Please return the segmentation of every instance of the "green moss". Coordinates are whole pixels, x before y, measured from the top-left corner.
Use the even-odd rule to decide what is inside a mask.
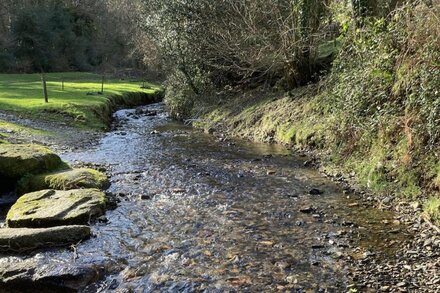
[[[422,190],[418,181],[417,178],[414,173],[410,173],[402,177],[403,181],[403,187],[401,191],[402,195],[406,197],[415,198],[421,195],[422,194]]]
[[[47,148],[37,145],[6,144],[0,144],[0,175],[12,179],[18,179],[28,174],[35,174],[59,169],[64,167],[63,163],[58,155],[57,155]]]
[[[383,158],[380,154],[376,154],[369,157],[367,161],[360,158],[355,160],[352,162],[354,170],[358,176],[360,183],[368,187],[373,191],[378,193],[385,192],[387,188],[386,175],[386,170],[383,162]]]
[[[19,181],[17,188],[17,193],[22,194],[39,190],[47,189],[66,190],[82,188],[94,188],[103,190],[109,188],[110,183],[106,175],[93,169],[75,169],[71,170],[67,170],[54,173],[49,173],[33,176],[28,176]]]
[[[440,224],[440,198],[438,197],[431,197],[425,202],[424,207],[424,211],[432,220],[438,224]]]
[[[440,189],[440,163],[438,163],[435,168],[434,171],[436,175],[434,175],[434,179],[433,182],[436,187],[436,188]]]
[[[24,126],[14,123],[6,121],[0,119],[0,132],[4,131],[5,132],[10,132],[23,134],[28,135],[44,135],[49,136],[53,134],[50,132],[37,129],[30,127]],[[7,134],[4,134],[3,136],[7,136]],[[2,135],[1,135],[0,133],[0,139]]]
[[[322,150],[326,155],[322,163],[329,169],[337,170],[349,173],[354,170],[360,183],[376,193],[397,194],[404,197],[415,198],[422,194],[421,169],[415,166],[417,155],[418,140],[413,137],[410,142],[407,135],[400,129],[402,118],[394,115],[385,115],[380,118],[381,129],[375,132],[374,128],[366,127],[353,127],[354,122],[347,112],[343,111],[334,112],[326,106],[327,102],[321,94],[317,96],[313,95],[316,91],[309,89],[299,89],[285,97],[273,99],[262,98],[258,101],[233,101],[220,107],[216,108],[201,118],[203,122],[195,126],[211,127],[216,126],[234,136],[251,138],[253,140],[274,142],[293,145],[300,148],[311,148],[315,150]],[[427,162],[420,165],[426,168]],[[396,133],[402,134],[397,138]]]
[[[0,144],[7,143],[8,143],[6,139],[7,139],[8,136],[5,134],[0,133]]]
[[[296,141],[297,129],[295,125],[288,123],[282,125],[278,128],[277,135],[277,140],[285,144],[291,144]]]
[[[369,138],[369,143],[373,145],[368,149],[363,148],[359,151],[350,153],[348,160],[344,162],[344,157],[335,162],[347,170],[355,170],[359,181],[362,185],[366,186],[376,193],[385,193],[389,194],[394,193],[400,196],[414,198],[422,194],[420,181],[416,171],[411,164],[404,162],[403,157],[406,152],[406,143],[402,141],[393,148],[387,141],[389,140],[382,137],[375,139]]]
[[[64,225],[84,225],[88,224],[91,218],[102,215],[105,211],[106,203],[105,194],[97,189],[79,189],[75,190],[66,191],[44,190],[26,194],[19,198],[17,202],[12,206],[7,215],[6,220],[8,227],[15,228],[23,228],[21,227],[31,228],[50,227]]]

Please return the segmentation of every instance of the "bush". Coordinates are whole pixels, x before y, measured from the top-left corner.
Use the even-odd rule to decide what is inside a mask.
[[[336,158],[341,163],[349,159],[350,167],[356,169],[365,183],[382,192],[397,187],[397,192],[409,196],[417,196],[421,194],[421,186],[430,186],[432,179],[424,174],[431,173],[439,152],[440,136],[440,101],[439,97],[440,79],[440,24],[437,16],[440,12],[440,4],[434,4],[431,8],[422,3],[417,2],[399,8],[387,19],[367,19],[362,27],[351,26],[347,31],[342,41],[342,49],[334,62],[332,71],[323,84],[323,89],[318,98],[318,110],[337,117],[337,124],[332,128]],[[370,158],[369,163],[363,158]]]
[[[194,112],[195,108],[195,105],[208,101],[212,94],[212,86],[207,78],[199,71],[190,81],[188,78],[182,71],[176,70],[173,74],[169,75],[165,85],[165,101],[169,111],[173,118],[180,120],[196,117]]]

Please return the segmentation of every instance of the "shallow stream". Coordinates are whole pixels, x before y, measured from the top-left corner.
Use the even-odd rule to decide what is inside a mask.
[[[86,288],[84,292],[107,292],[112,289],[121,292],[192,292],[196,291],[215,292],[261,292],[284,291],[301,292],[308,289],[342,293],[350,282],[347,276],[350,270],[350,259],[376,254],[392,257],[404,236],[399,225],[383,225],[393,221],[393,214],[368,207],[353,195],[343,193],[342,188],[314,170],[303,165],[307,158],[296,155],[285,147],[217,138],[172,121],[164,111],[161,103],[140,108],[116,112],[113,130],[105,135],[94,148],[61,154],[62,158],[77,166],[92,164],[105,166],[113,184],[109,191],[117,195],[121,201],[116,209],[108,212],[105,219],[93,226],[94,238],[77,245],[74,249],[43,252],[30,256],[46,264],[68,266],[72,264],[93,265],[99,264],[105,267],[105,278]],[[21,261],[24,257],[13,257],[7,261]]]

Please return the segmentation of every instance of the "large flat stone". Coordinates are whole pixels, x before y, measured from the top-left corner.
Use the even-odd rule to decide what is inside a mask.
[[[31,229],[27,228],[4,228],[0,229],[0,252],[24,252],[37,249],[54,247],[75,244],[84,239],[88,238],[91,234],[90,227],[86,226],[77,226],[74,225],[70,226],[63,226],[48,228]]]
[[[30,176],[21,180],[18,185],[18,193],[21,194],[46,189],[67,190],[83,188],[94,188],[103,190],[109,188],[110,183],[106,175],[95,170],[83,168],[84,169],[75,169],[43,174],[40,175]]]
[[[15,179],[18,179],[27,174],[35,174],[55,170],[60,168],[62,164],[60,157],[48,149],[38,145],[6,144],[0,144],[0,177]]]
[[[0,292],[9,292],[13,293],[30,292],[38,292],[53,293],[61,292],[65,293],[70,292],[78,292],[85,287],[90,284],[97,281],[103,277],[104,273],[104,266],[100,264],[94,265],[80,265],[73,262],[69,264],[52,262],[43,260],[42,261],[32,258],[21,261],[13,261],[0,263]]]
[[[6,222],[9,228],[35,228],[50,227],[68,225],[87,225],[92,218],[98,217],[105,213],[105,194],[97,189],[77,189],[67,191],[45,190],[26,194],[19,198],[17,202],[12,206],[7,215]]]

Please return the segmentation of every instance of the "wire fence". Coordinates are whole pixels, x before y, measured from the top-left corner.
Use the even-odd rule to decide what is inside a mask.
[[[101,75],[79,76],[72,76],[72,74],[66,74],[66,76],[54,76],[50,74],[43,74],[39,75],[33,74],[35,75],[3,75],[3,78],[0,78],[0,88],[6,89],[9,91],[17,90],[17,91],[29,88],[30,84],[33,88],[37,83],[46,99],[49,93],[48,88],[52,91],[55,90],[64,92],[70,89],[79,90],[83,90],[87,92],[87,94],[104,94],[107,85],[121,83],[138,84],[140,89],[150,89],[152,88],[145,78],[132,78],[128,79],[124,78],[116,78],[112,75]],[[80,85],[84,83],[84,87]]]

